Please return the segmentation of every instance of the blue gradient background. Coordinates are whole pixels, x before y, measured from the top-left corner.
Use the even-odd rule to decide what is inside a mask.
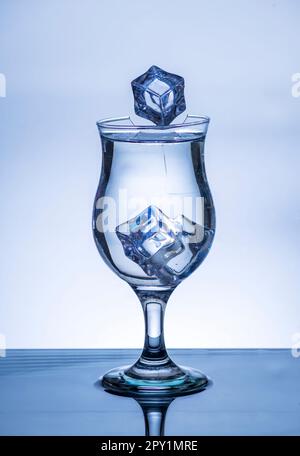
[[[103,117],[125,115],[132,109],[131,80],[153,64],[185,76],[187,105],[190,113],[210,115],[212,119],[206,146],[207,171],[217,210],[217,233],[211,253],[201,267],[177,289],[170,300],[166,321],[166,342],[171,347],[289,347],[294,333],[300,331],[299,234],[300,98],[292,98],[292,74],[300,72],[299,35],[300,4],[298,0],[263,0],[161,1],[37,0],[0,0],[0,73],[6,74],[7,98],[0,98],[0,128],[1,178],[0,182],[1,236],[0,333],[5,334],[8,347],[141,347],[143,336],[143,317],[136,298],[128,286],[112,273],[98,256],[91,234],[91,210],[100,170],[100,144],[94,121]]]

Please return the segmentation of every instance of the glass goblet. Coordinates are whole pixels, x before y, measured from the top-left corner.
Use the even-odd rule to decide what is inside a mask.
[[[164,342],[163,320],[167,302],[176,287],[200,265],[208,253],[214,238],[215,228],[215,211],[205,171],[204,154],[204,144],[209,121],[208,117],[188,116],[185,123],[159,127],[133,125],[129,118],[103,120],[97,123],[102,143],[102,171],[95,199],[93,215],[93,234],[99,253],[110,268],[131,286],[141,302],[145,319],[145,338],[144,347],[140,357],[133,365],[113,369],[103,376],[102,384],[106,390],[120,394],[137,396],[145,394],[182,395],[202,390],[208,383],[207,377],[197,370],[176,365],[169,357]]]

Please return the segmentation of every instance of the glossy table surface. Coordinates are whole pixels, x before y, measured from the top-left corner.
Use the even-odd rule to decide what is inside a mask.
[[[142,409],[135,399],[112,395],[94,386],[96,379],[112,367],[133,363],[139,354],[138,350],[8,350],[5,357],[0,358],[0,435],[140,435],[144,435],[144,421]],[[294,358],[289,350],[213,350],[170,350],[170,354],[177,363],[198,368],[208,375],[213,381],[213,385],[208,389],[198,394],[177,398],[170,404],[165,421],[165,435],[197,436],[206,435],[300,435],[300,358]]]

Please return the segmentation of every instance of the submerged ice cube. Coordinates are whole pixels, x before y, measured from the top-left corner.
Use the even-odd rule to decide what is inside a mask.
[[[146,274],[150,276],[155,275],[155,271],[172,258],[184,249],[183,243],[175,237],[178,231],[178,227],[155,206],[149,206],[136,217],[120,225],[116,229],[116,233],[122,244],[125,254],[133,261],[139,264]]]
[[[122,244],[125,255],[140,266],[147,275],[158,279],[176,281],[176,275],[181,274],[190,262],[198,247],[203,237],[203,227],[191,221],[183,215],[172,219],[166,216],[161,210],[154,206],[149,206],[137,216],[130,220],[120,225],[116,229],[116,233]]]
[[[185,111],[186,105],[184,95],[184,79],[180,76],[167,72],[156,66],[151,66],[147,72],[132,81],[132,88],[134,96],[135,110],[136,114],[149,120],[160,126],[168,125],[180,114]]]

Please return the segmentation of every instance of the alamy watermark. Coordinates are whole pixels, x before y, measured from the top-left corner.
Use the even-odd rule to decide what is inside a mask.
[[[291,353],[294,358],[299,358],[300,356],[300,332],[296,332],[298,333],[293,334],[292,339],[293,343],[291,349]]]
[[[6,355],[6,339],[5,335],[0,333],[0,357],[5,357]]]
[[[300,96],[300,73],[294,73],[291,78],[293,85],[292,83],[291,93],[294,98],[299,98]]]
[[[6,96],[6,78],[4,74],[2,73],[0,73],[0,96],[1,98],[5,98]]]
[[[96,218],[95,228],[101,233],[115,233],[117,227],[125,234],[130,234],[133,230],[135,231],[153,228],[155,232],[173,231],[174,233],[182,231],[187,231],[189,235],[188,240],[189,243],[198,243],[202,241],[204,237],[204,198],[199,196],[190,196],[192,195],[180,196],[175,194],[162,197],[149,196],[149,198],[131,196],[129,190],[124,189],[120,189],[116,197],[108,196],[101,197],[96,200],[95,207],[99,212]]]

